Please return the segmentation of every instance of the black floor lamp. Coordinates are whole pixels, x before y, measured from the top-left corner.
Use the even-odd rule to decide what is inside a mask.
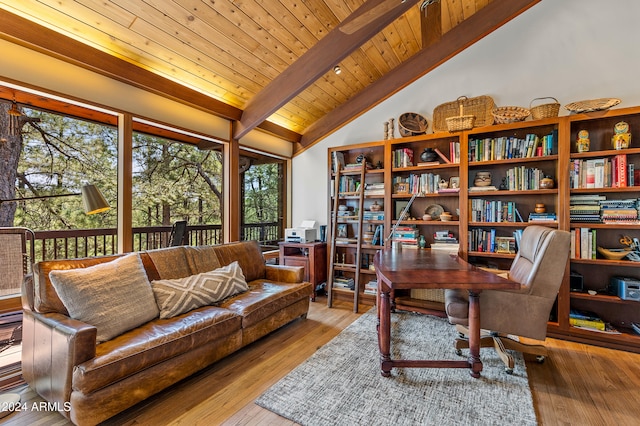
[[[43,195],[39,196],[0,200],[0,204],[7,202],[15,202],[27,200],[54,198],[81,195],[83,200],[84,209],[86,214],[94,214],[103,212],[108,210],[111,208],[98,188],[92,184],[86,184],[82,186],[80,193],[57,194],[53,195]]]

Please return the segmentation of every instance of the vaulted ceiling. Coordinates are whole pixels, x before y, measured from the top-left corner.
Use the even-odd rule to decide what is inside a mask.
[[[20,43],[76,64],[211,112],[234,121],[234,138],[239,138],[254,128],[259,127],[295,143],[298,150],[314,143],[422,76],[443,62],[529,8],[539,0],[335,0],[21,0],[0,0],[0,38]],[[333,71],[336,65],[342,71],[338,74]]]

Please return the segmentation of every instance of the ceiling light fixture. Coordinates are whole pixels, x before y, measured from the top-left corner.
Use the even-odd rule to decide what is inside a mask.
[[[335,65],[337,66],[334,66],[333,70],[336,75],[339,75],[341,73],[341,69],[339,65]]]

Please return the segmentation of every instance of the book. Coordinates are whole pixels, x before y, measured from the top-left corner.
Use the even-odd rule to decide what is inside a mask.
[[[570,325],[579,327],[584,328],[594,329],[604,331],[606,327],[605,324],[601,319],[593,320],[574,318],[570,316],[569,321]]]
[[[445,163],[450,164],[451,162],[438,148],[434,148],[434,150],[438,155]]]
[[[343,152],[333,151],[332,154],[332,164],[333,172],[335,172],[342,169],[345,165],[344,153]]]

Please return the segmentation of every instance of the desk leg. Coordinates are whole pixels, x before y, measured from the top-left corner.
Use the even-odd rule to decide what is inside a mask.
[[[390,296],[388,291],[384,292],[380,290],[379,297],[380,304],[379,313],[378,340],[379,344],[381,372],[382,376],[386,377],[390,376],[391,367],[390,348]]]
[[[482,363],[480,357],[480,309],[479,298],[480,292],[469,290],[469,347],[470,351],[468,359],[468,362],[471,368],[470,375],[475,378],[479,378],[482,370]]]

